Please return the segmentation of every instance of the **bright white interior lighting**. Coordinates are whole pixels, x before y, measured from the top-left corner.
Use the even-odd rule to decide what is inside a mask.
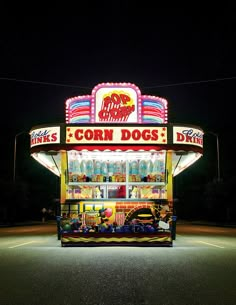
[[[55,175],[60,176],[60,171],[57,169],[60,169],[60,157],[55,158],[55,156],[52,156],[56,159],[57,167],[55,164],[53,160],[51,155],[46,155],[46,154],[42,152],[43,153],[33,153],[31,156],[42,165],[48,169],[55,174]]]

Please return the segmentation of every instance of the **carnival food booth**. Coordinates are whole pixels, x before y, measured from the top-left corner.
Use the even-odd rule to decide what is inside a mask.
[[[31,155],[40,163],[55,174],[60,177],[60,208],[59,231],[61,246],[156,246],[173,246],[173,224],[174,220],[173,209],[173,178],[199,159],[203,153],[203,132],[200,127],[191,125],[168,123],[168,108],[166,100],[157,96],[142,95],[139,88],[135,84],[125,83],[104,83],[96,86],[92,91],[91,95],[79,96],[68,99],[65,103],[65,123],[41,125],[33,127],[30,132],[31,140]]]

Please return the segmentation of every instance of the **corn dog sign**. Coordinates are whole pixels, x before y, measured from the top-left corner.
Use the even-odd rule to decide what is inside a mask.
[[[66,144],[97,144],[106,143],[139,144],[145,144],[149,143],[162,144],[167,144],[167,127],[119,127],[106,127],[102,126],[92,127],[93,126],[85,127],[75,127],[71,126],[66,128]]]

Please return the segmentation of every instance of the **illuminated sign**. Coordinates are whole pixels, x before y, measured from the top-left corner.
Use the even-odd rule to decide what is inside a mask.
[[[201,147],[203,147],[203,133],[204,135],[203,130],[185,126],[183,127],[177,126],[179,127],[174,126],[176,127],[173,127],[173,143],[176,144],[184,144],[195,145]]]
[[[166,99],[160,97],[147,95],[141,95],[141,91],[135,84],[127,83],[102,83],[93,88],[91,95],[78,96],[67,99],[65,103],[66,107],[65,112],[66,122],[67,124],[94,123],[106,123],[111,122],[115,124],[123,123],[154,124],[152,123],[162,124],[168,122],[168,104]]]
[[[35,129],[30,131],[31,141],[30,146],[33,147],[38,145],[53,144],[60,143],[60,127],[44,127],[46,128]]]
[[[167,144],[167,128],[165,127],[129,127],[106,127],[102,126],[91,127],[93,126],[85,127],[83,126],[79,127],[75,127],[71,126],[66,128],[66,144],[100,144],[104,143],[109,144],[119,143],[126,144],[145,144],[149,143],[156,144]]]
[[[94,88],[92,101],[96,104],[94,105],[95,113],[95,122],[103,123],[108,122],[115,122],[138,123],[138,97],[140,93],[139,89],[135,86],[130,84],[110,84],[112,85],[105,84],[101,84]],[[141,103],[141,98],[139,100]]]

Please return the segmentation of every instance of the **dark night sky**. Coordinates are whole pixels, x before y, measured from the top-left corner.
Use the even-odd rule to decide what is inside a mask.
[[[90,94],[93,87],[102,82],[130,82],[136,84],[143,94],[150,94],[166,98],[169,103],[169,122],[194,124],[219,134],[221,154],[222,175],[228,175],[236,170],[232,146],[235,135],[235,112],[234,108],[236,80],[235,48],[236,44],[236,21],[233,8],[229,6],[214,7],[214,10],[203,8],[165,10],[139,7],[135,13],[129,1],[115,1],[116,5],[110,1],[107,7],[99,2],[100,6],[82,15],[66,17],[19,17],[1,27],[0,46],[0,84],[3,110],[1,123],[2,147],[1,151],[3,171],[2,176],[11,176],[13,164],[14,135],[23,130],[28,130],[35,125],[53,122],[64,122],[64,102],[68,97],[86,94]],[[209,136],[207,138],[212,147],[206,144],[204,161],[199,161],[201,176],[208,170],[207,161],[212,162],[212,167],[216,167],[214,146],[216,141]]]

